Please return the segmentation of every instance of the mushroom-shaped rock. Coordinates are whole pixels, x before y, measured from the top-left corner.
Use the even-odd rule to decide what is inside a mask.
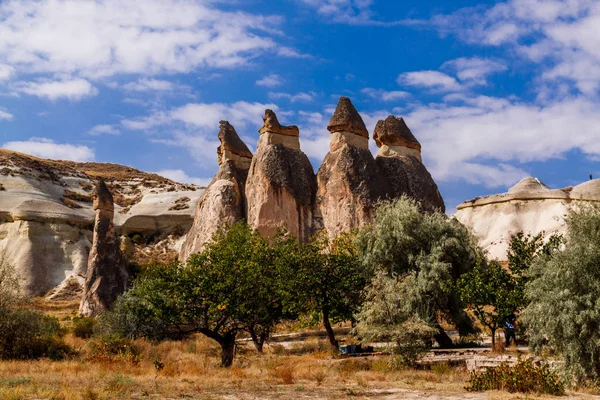
[[[245,218],[245,209],[246,203],[244,194],[247,175],[252,159],[252,154],[231,125],[227,121],[222,121],[218,137],[221,141],[221,145],[218,150],[219,162],[219,169],[199,200],[193,224],[180,251],[180,257],[184,262],[191,255],[202,250],[205,244],[210,241],[214,233],[223,226],[235,223]]]
[[[368,141],[369,135],[366,127],[360,115],[357,111],[348,97],[341,97],[327,128],[331,132],[330,143],[330,151],[334,152],[346,144],[359,148],[368,149]]]
[[[83,316],[94,316],[111,307],[116,298],[126,290],[129,276],[125,259],[120,249],[120,243],[115,233],[113,222],[114,206],[112,195],[104,182],[100,180],[96,185],[93,194],[93,207],[96,213],[94,226],[93,241],[88,260],[87,275],[79,311]]]
[[[402,118],[397,118],[391,115],[384,120],[379,120],[375,128],[374,137],[379,149],[376,161],[382,172],[387,178],[390,185],[390,194],[393,199],[406,195],[419,201],[423,210],[445,212],[445,205],[437,186],[430,174],[421,161],[421,146]]]
[[[325,229],[330,237],[334,237],[341,233],[361,226],[371,221],[375,203],[389,197],[389,185],[384,175],[375,161],[368,147],[368,133],[362,119],[348,98],[342,97],[328,127],[332,134],[330,138],[330,149],[317,173],[317,202],[315,214],[320,226]]]
[[[397,118],[391,114],[384,120],[379,120],[377,123],[373,133],[373,137],[379,149],[378,154],[388,156],[396,154],[405,155],[411,155],[421,161],[421,146],[406,124],[403,118]]]
[[[289,148],[300,150],[299,135],[299,131],[298,127],[294,125],[288,126],[283,126],[279,123],[275,113],[271,110],[267,109],[263,118],[263,125],[259,130],[260,136],[258,144],[258,147],[270,145],[282,145]]]
[[[312,166],[308,158],[300,149],[298,139],[298,128],[294,126],[288,127],[282,126],[278,123],[274,112],[266,109],[264,119],[264,125],[259,131],[261,135],[248,175],[246,187],[247,211],[247,220],[250,226],[255,229],[263,236],[270,237],[274,236],[279,229],[285,229],[301,241],[307,240],[313,232],[313,213],[316,191],[316,180]]]
[[[248,169],[253,155],[244,142],[240,138],[232,125],[227,121],[220,121],[220,127],[218,137],[221,143],[217,150],[218,159],[219,165],[231,160],[237,168]]]

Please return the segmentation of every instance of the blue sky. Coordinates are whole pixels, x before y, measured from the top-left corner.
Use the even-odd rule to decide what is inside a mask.
[[[274,108],[282,122],[299,125],[302,147],[317,169],[328,149],[329,134],[325,127],[340,95],[350,96],[371,132],[377,120],[392,114],[403,117],[422,145],[424,162],[437,182],[450,212],[462,201],[480,195],[502,192],[527,175],[536,176],[553,188],[584,182],[592,172],[600,176],[600,2],[594,0],[422,1],[344,0],[86,0],[0,1],[0,146],[44,157],[125,164],[180,180],[200,184],[208,182],[217,169],[216,155],[218,120],[228,119],[251,148],[255,146],[264,108]]]

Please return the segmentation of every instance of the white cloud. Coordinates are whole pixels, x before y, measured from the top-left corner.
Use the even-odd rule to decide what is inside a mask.
[[[19,1],[13,0],[0,2],[0,63],[13,67],[18,74],[65,74],[91,79],[119,74],[150,74],[186,72],[209,68],[233,68],[246,64],[253,58],[266,52],[277,52],[281,46],[273,40],[272,36],[278,35],[283,19],[279,17],[220,10],[214,6],[220,1],[168,0],[87,0]],[[279,55],[297,56],[292,49],[286,48]]]
[[[206,187],[210,182],[213,178],[203,178],[193,177],[189,176],[186,172],[180,169],[174,169],[170,170],[163,170],[155,173],[176,182],[194,184],[202,187]]]
[[[298,0],[298,2],[307,6],[315,10],[321,16],[330,22],[352,25],[392,26],[407,23],[403,21],[384,22],[376,19],[376,15],[371,8],[374,2],[373,0]]]
[[[11,120],[15,117],[13,115],[4,110],[0,108],[0,120]]]
[[[3,148],[28,154],[39,157],[45,158],[76,161],[80,162],[89,161],[93,161],[95,157],[94,150],[86,146],[70,144],[59,144],[50,139],[44,138],[31,138],[26,141],[15,141],[4,143],[2,146]]]
[[[364,94],[372,98],[380,100],[386,102],[391,101],[395,101],[409,97],[410,93],[403,91],[387,91],[379,89],[369,88],[365,88],[360,91]]]
[[[69,80],[52,81],[46,80],[36,82],[18,82],[14,84],[13,89],[19,92],[39,97],[48,99],[53,101],[61,98],[65,98],[74,101],[82,100],[83,98],[96,96],[99,92],[90,82],[84,79],[73,79]]]
[[[442,65],[442,69],[446,68],[455,72],[457,77],[462,81],[465,82],[477,84],[487,84],[486,78],[491,74],[507,70],[507,66],[502,62],[494,60],[475,57],[470,58],[459,58],[446,62]]]
[[[145,78],[141,78],[135,82],[130,82],[123,85],[122,88],[128,91],[144,92],[153,91],[169,91],[174,90],[175,86],[172,82],[165,80],[151,79]]]
[[[96,136],[99,135],[120,135],[120,131],[113,125],[103,124],[101,125],[97,125],[92,128],[88,131],[88,134]]]
[[[283,78],[279,75],[275,74],[271,74],[266,76],[261,79],[256,81],[256,85],[260,86],[271,87],[276,87],[282,85],[284,82]]]
[[[294,94],[279,92],[269,92],[268,94],[269,98],[274,99],[286,99],[293,103],[300,102],[308,103],[314,101],[315,96],[318,95],[314,92],[307,93],[301,92]]]
[[[10,78],[14,73],[14,69],[12,66],[4,64],[0,64],[0,81],[6,80]]]
[[[398,84],[408,86],[423,87],[443,91],[456,91],[462,88],[455,78],[438,71],[430,70],[426,70],[424,71],[407,72],[400,74],[397,80]]]

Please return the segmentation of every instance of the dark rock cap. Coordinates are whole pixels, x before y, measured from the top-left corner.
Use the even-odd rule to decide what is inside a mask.
[[[262,134],[266,132],[270,132],[285,135],[299,137],[299,129],[296,125],[284,126],[280,125],[277,118],[276,114],[270,109],[266,109],[265,114],[263,118],[263,127],[260,128],[258,132]]]
[[[383,145],[394,146],[404,146],[421,151],[421,146],[408,127],[403,119],[390,115],[384,120],[379,120],[377,123],[373,133],[373,137],[378,147]]]
[[[221,143],[217,151],[220,159],[223,149],[231,151],[232,153],[242,157],[252,158],[252,154],[244,142],[240,138],[232,125],[227,121],[220,121],[220,129],[218,134],[218,138]]]
[[[93,205],[93,209],[96,210],[114,211],[114,203],[112,194],[103,180],[98,180],[92,192]]]
[[[348,97],[341,96],[335,111],[329,123],[327,128],[331,133],[345,131],[368,138],[369,136],[367,129],[363,120],[353,105]]]

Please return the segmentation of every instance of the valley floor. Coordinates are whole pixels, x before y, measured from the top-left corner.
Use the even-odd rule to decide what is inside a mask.
[[[346,359],[333,358],[327,350],[327,343],[321,338],[308,336],[297,340],[267,345],[264,355],[258,355],[250,343],[241,340],[233,367],[226,369],[219,367],[219,350],[213,342],[201,336],[196,336],[184,341],[153,343],[143,340],[135,341],[140,355],[134,359],[105,359],[93,355],[89,349],[89,340],[81,339],[68,334],[66,340],[78,353],[66,361],[39,360],[35,361],[0,361],[0,399],[96,400],[121,399],[337,399],[347,398],[366,399],[533,399],[550,397],[498,392],[472,393],[465,390],[469,377],[466,369],[439,365],[427,370],[404,369],[390,370],[388,356]],[[48,313],[57,316],[67,325],[70,311],[60,305],[38,304]],[[587,399],[596,397],[591,393],[570,393],[562,398]],[[164,366],[159,372],[156,367],[157,362]]]

